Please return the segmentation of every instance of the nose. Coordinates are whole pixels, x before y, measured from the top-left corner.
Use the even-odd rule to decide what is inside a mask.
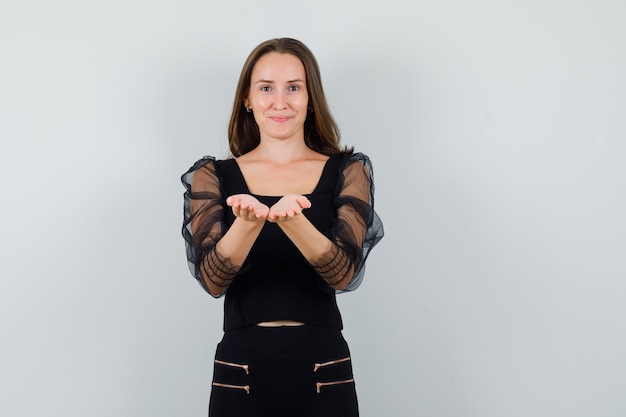
[[[274,109],[281,110],[286,108],[287,106],[287,96],[285,92],[283,91],[278,91],[275,96],[274,105]]]

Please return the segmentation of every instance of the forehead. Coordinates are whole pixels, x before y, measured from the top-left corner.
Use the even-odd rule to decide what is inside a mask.
[[[254,66],[251,74],[252,82],[259,79],[272,81],[291,80],[305,80],[306,76],[304,66],[298,57],[288,53],[283,53],[271,52],[261,56]]]

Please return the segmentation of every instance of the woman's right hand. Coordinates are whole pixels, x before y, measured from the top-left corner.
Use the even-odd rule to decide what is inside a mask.
[[[267,218],[270,210],[266,205],[260,202],[254,197],[248,194],[238,194],[228,197],[226,200],[227,205],[231,207],[234,215],[239,218],[249,221],[265,221]]]

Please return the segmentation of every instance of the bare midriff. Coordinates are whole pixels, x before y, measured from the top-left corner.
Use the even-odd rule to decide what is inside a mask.
[[[270,321],[257,323],[257,326],[264,327],[272,327],[291,326],[300,326],[305,324],[302,322],[287,320],[278,320],[276,321]]]

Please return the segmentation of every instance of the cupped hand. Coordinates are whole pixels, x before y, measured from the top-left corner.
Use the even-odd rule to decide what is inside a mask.
[[[312,207],[310,202],[305,196],[294,194],[290,194],[283,197],[269,209],[269,213],[266,220],[273,222],[288,220],[302,213],[302,210]]]
[[[250,221],[264,221],[267,219],[270,209],[264,204],[260,202],[254,197],[248,194],[238,194],[228,197],[226,201],[227,205],[231,207],[234,215],[239,218]]]

